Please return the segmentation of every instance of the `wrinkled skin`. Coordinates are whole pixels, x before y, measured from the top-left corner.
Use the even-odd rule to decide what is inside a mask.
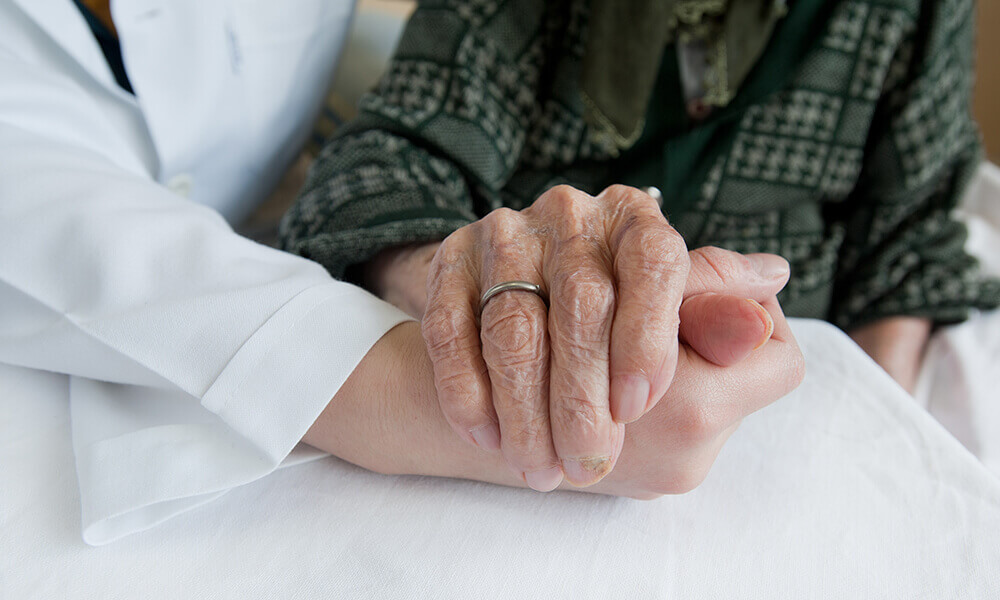
[[[769,342],[727,367],[718,366],[686,342],[679,344],[676,373],[671,386],[644,418],[625,426],[620,457],[612,473],[585,491],[645,499],[692,490],[705,478],[721,447],[737,427],[742,418],[780,398],[799,384],[805,371],[802,356],[773,295],[770,299],[760,298],[774,325]],[[455,435],[440,409],[427,349],[415,323],[403,323],[388,333],[370,350],[307,434],[304,441],[370,470],[387,474],[413,474],[463,478],[524,487],[527,480],[512,471],[502,455],[474,448]],[[722,298],[751,297],[762,289],[760,278],[745,257],[716,249],[692,253],[687,300],[699,297],[712,304]],[[706,351],[713,345],[727,348],[731,340],[711,333],[701,341]],[[682,338],[689,315],[681,308]],[[693,318],[703,317],[695,310]]]
[[[501,450],[512,471],[530,486],[544,491],[558,486],[564,476],[576,486],[593,485],[612,470],[625,441],[624,426],[653,408],[671,385],[678,362],[678,339],[711,364],[725,366],[740,362],[772,335],[774,296],[788,279],[787,262],[769,255],[742,256],[709,247],[689,254],[680,235],[667,223],[654,200],[637,189],[614,185],[595,198],[564,185],[550,190],[524,211],[499,210],[451,235],[439,246],[421,246],[375,260],[376,290],[415,316],[423,315],[423,328],[442,411],[454,431],[468,442],[488,451]],[[481,292],[498,282],[522,279],[540,284],[551,300],[548,308],[540,296],[524,292],[506,292],[493,298],[478,317]],[[706,278],[723,278],[738,271],[743,285],[729,289],[704,286]],[[700,266],[695,278],[688,278],[693,260]],[[425,296],[417,284],[428,273]]]

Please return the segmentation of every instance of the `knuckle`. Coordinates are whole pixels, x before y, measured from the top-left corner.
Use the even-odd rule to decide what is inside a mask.
[[[674,422],[675,432],[686,446],[690,448],[697,447],[718,435],[721,429],[719,421],[715,414],[704,404],[697,402],[688,402],[678,410]]]
[[[538,199],[539,208],[547,214],[547,220],[555,224],[563,233],[563,237],[573,237],[579,235],[588,230],[591,224],[591,215],[594,209],[593,203],[588,201],[589,196],[568,185],[558,185],[549,190]]]
[[[548,206],[559,208],[562,207],[570,207],[574,205],[582,193],[578,190],[570,185],[562,184],[551,187],[539,197],[538,202]]]
[[[645,233],[646,237],[639,240],[639,244],[644,244],[668,254],[685,263],[689,263],[688,250],[685,240],[682,235],[674,228],[668,224],[661,224],[657,223],[650,227],[639,232]],[[651,232],[656,235],[650,235],[647,231]]]
[[[466,372],[460,371],[453,371],[443,374],[436,381],[441,407],[455,420],[471,425],[473,420],[470,412],[474,408],[474,383]]]
[[[490,363],[488,369],[490,381],[497,396],[495,400],[497,409],[507,411],[514,411],[510,414],[518,415],[535,404],[534,399],[544,397],[544,372],[547,365],[539,358],[531,356],[521,357],[500,357],[501,363]]]
[[[467,242],[466,236],[455,232],[444,240],[437,249],[431,261],[428,277],[430,289],[437,289],[443,287],[448,280],[450,275],[463,266],[468,257],[469,248]]]
[[[547,416],[543,414],[536,414],[527,419],[506,423],[502,435],[502,443],[504,454],[513,462],[522,467],[532,466],[539,463],[551,464],[555,458],[552,451],[550,437],[548,433],[549,424]]]
[[[421,332],[432,360],[441,357],[446,356],[455,350],[461,338],[460,333],[462,329],[457,311],[451,311],[435,309],[426,312],[421,322]]]
[[[487,214],[482,220],[483,223],[492,226],[500,226],[518,221],[520,217],[518,212],[508,207],[500,207]]]
[[[603,325],[608,324],[614,312],[616,303],[616,291],[612,282],[606,277],[594,273],[568,272],[563,271],[558,275],[551,302],[557,310],[570,318],[559,320],[562,324],[576,323],[584,326]],[[573,339],[582,332],[568,331],[563,330],[559,333]]]
[[[481,225],[477,222],[460,228],[454,231],[445,238],[437,248],[436,254],[451,258],[462,256],[466,253],[467,249],[474,238],[474,233]]]
[[[451,263],[456,262],[462,258],[466,252],[464,236],[459,236],[457,232],[448,236],[442,243],[435,254],[434,260],[440,262]]]
[[[545,327],[541,316],[520,301],[509,295],[502,298],[495,298],[487,307],[488,314],[484,321],[481,331],[485,358],[489,364],[515,365],[528,360],[538,359],[542,356]]]
[[[484,404],[480,393],[474,371],[467,370],[464,365],[447,365],[435,364],[435,385],[438,395],[438,404],[448,423],[457,431],[468,431],[489,422],[488,405]]]
[[[534,399],[544,397],[545,391],[540,380],[540,365],[531,361],[525,361],[521,364],[512,366],[492,366],[489,371],[490,381],[497,397],[495,406],[499,410],[500,404],[504,404],[503,410],[512,411],[516,415],[535,403]]]
[[[650,215],[656,215],[660,221],[666,222],[657,200],[644,191],[634,187],[622,184],[613,184],[604,189],[599,196],[603,200],[619,215],[640,213]]]
[[[698,264],[700,277],[709,279],[723,285],[727,285],[735,280],[739,279],[742,274],[752,272],[752,266],[748,258],[739,253],[712,246],[708,246],[692,251],[692,256]]]
[[[522,228],[523,217],[520,213],[509,208],[503,207],[492,211],[481,220],[482,226],[486,231],[491,239],[494,243],[505,244],[510,244],[516,241]]]
[[[580,395],[562,394],[556,398],[556,403],[553,411],[554,427],[572,435],[573,440],[578,443],[598,440],[605,421],[606,412],[588,398]]]
[[[633,187],[622,184],[611,184],[602,191],[602,195],[610,195],[618,197],[624,196],[629,197],[634,195],[638,195],[639,190]]]
[[[633,273],[643,277],[652,277],[658,279],[665,275],[674,276],[687,276],[690,265],[686,244],[681,236],[669,225],[645,223],[633,226],[625,225],[629,228],[622,233],[622,239],[614,246],[619,249],[615,262],[616,269],[620,272]],[[620,251],[627,248],[627,252]]]

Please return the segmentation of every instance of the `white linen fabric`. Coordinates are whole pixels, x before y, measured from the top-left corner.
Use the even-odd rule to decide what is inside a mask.
[[[97,545],[142,529],[276,469],[371,346],[406,315],[356,287],[332,280],[318,264],[256,244],[234,233],[226,219],[238,220],[268,193],[301,146],[317,113],[351,18],[352,1],[296,0],[294,8],[264,1],[117,0],[112,7],[135,97],[118,88],[90,31],[71,0],[0,0],[0,305],[0,362],[70,375],[70,401],[86,541]]]
[[[69,434],[68,378],[8,367],[0,368],[0,598],[366,598],[741,599],[986,599],[1000,597],[1000,482],[838,330],[818,321],[792,321],[806,358],[807,376],[797,391],[747,418],[724,448],[705,483],[690,494],[646,502],[569,492],[545,494],[457,480],[376,475],[332,458],[280,470],[157,527],[99,548],[86,547],[78,537],[79,512]]]

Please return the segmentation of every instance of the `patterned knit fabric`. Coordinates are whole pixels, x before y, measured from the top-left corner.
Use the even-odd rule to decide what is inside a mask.
[[[948,215],[979,160],[978,134],[970,115],[973,0],[797,0],[732,104],[700,123],[674,118],[684,108],[671,59],[665,58],[643,136],[633,151],[615,158],[615,149],[593,141],[583,120],[579,84],[588,15],[586,0],[430,0],[422,2],[407,26],[392,62],[375,90],[361,100],[358,117],[337,131],[320,153],[300,197],[281,225],[283,247],[324,264],[334,276],[354,278],[353,268],[385,248],[403,243],[438,240],[500,206],[523,208],[550,186],[565,182],[595,193],[614,180],[664,189],[664,210],[691,247],[715,245],[743,252],[774,252],[790,260],[793,276],[780,298],[787,315],[824,318],[846,329],[889,315],[926,316],[940,323],[964,319],[970,307],[991,308],[1000,304],[1000,282],[978,278],[975,261],[962,251],[966,230]]]

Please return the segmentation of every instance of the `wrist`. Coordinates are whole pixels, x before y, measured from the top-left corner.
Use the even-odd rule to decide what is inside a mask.
[[[452,431],[439,408],[430,362],[417,323],[407,322],[396,326],[378,341],[355,369],[302,440],[307,443],[361,467],[383,474],[404,474],[464,478],[509,485],[522,485],[499,456],[468,446]]]
[[[929,319],[917,317],[888,317],[852,330],[849,335],[864,351],[905,389],[911,392],[915,386],[924,350],[930,335],[931,323]]]
[[[362,271],[363,285],[381,298],[396,306],[411,316],[418,319],[422,317],[426,303],[426,280],[431,262],[440,242],[412,244],[385,249],[364,265]]]

